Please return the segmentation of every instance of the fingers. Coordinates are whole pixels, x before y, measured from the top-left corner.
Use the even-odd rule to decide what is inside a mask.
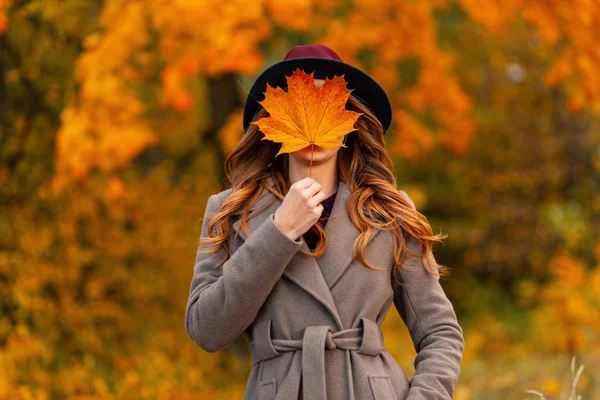
[[[321,188],[321,185],[311,177],[307,177],[295,183],[292,187],[295,187],[298,192],[305,201],[309,200],[319,192]]]
[[[322,186],[315,180],[311,177],[307,177],[300,180],[293,185],[298,192],[298,193],[310,208],[314,208],[322,202],[327,196],[321,189]]]

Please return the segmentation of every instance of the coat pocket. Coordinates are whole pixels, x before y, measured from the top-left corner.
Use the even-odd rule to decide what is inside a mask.
[[[277,387],[276,386],[276,379],[267,379],[259,382],[258,389],[258,399],[263,400],[274,400],[276,396]]]
[[[372,392],[374,400],[398,400],[392,385],[390,375],[369,375],[368,378],[369,382]]]

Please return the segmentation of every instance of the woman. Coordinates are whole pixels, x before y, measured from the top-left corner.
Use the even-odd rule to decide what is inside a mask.
[[[243,139],[226,160],[225,171],[233,187],[210,196],[206,208],[186,312],[186,328],[190,337],[204,350],[214,352],[224,348],[242,333],[249,340],[253,366],[246,387],[245,400],[404,399],[451,399],[460,371],[464,341],[453,307],[439,283],[439,277],[447,272],[447,267],[437,264],[431,250],[433,241],[440,241],[446,236],[433,234],[430,225],[405,192],[396,188],[391,161],[384,147],[383,136],[391,121],[391,105],[383,89],[367,74],[343,62],[334,51],[322,45],[292,47],[284,60],[263,71],[252,88],[245,106]],[[357,130],[343,136],[345,147],[304,149],[275,157],[281,145],[264,139],[258,127],[249,123],[268,115],[257,103],[266,84],[284,86],[285,76],[297,68],[315,72],[315,84],[319,87],[327,76],[343,74],[353,89],[346,108],[363,113],[354,125]],[[384,346],[381,325],[393,303],[408,328],[416,351],[414,376],[410,380]]]

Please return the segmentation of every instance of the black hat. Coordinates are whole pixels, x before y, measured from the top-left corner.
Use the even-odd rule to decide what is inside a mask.
[[[289,50],[283,61],[278,62],[265,69],[257,78],[252,86],[245,102],[243,122],[245,132],[260,106],[259,102],[265,100],[266,83],[273,87],[282,87],[287,86],[286,75],[292,74],[298,67],[308,74],[314,72],[314,79],[330,79],[343,74],[348,88],[353,90],[352,94],[365,102],[371,108],[383,127],[384,135],[392,122],[392,110],[391,103],[385,91],[371,76],[350,64],[344,63],[338,55],[330,48],[321,44],[296,46]]]

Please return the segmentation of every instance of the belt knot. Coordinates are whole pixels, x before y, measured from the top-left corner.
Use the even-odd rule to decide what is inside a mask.
[[[255,325],[253,339],[250,350],[254,364],[280,355],[284,352],[302,352],[298,356],[294,355],[294,360],[298,360],[301,364],[299,369],[291,369],[289,374],[293,374],[293,379],[286,379],[286,387],[277,395],[276,399],[298,397],[292,388],[298,386],[300,382],[300,373],[304,380],[303,387],[303,394],[305,399],[326,400],[325,363],[325,350],[334,350],[334,349],[355,351],[360,354],[371,356],[377,356],[384,350],[383,343],[383,335],[379,327],[373,320],[362,317],[362,327],[346,329],[336,332],[332,332],[332,327],[327,325],[311,326],[306,327],[301,340],[283,339],[271,339],[271,320],[266,320]]]
[[[326,334],[325,343],[325,348],[329,350],[337,349],[337,345],[336,344],[333,340],[332,335],[332,330],[330,329],[328,329]]]

